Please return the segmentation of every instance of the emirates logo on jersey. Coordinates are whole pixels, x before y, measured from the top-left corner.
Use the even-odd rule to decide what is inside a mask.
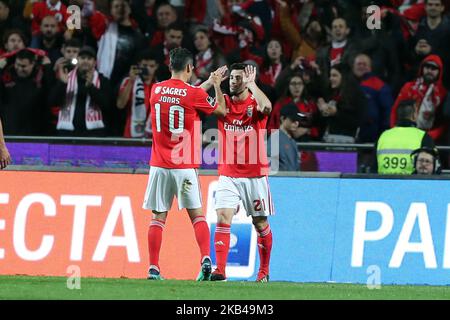
[[[161,91],[161,86],[157,86],[155,89],[155,94],[159,94]]]
[[[253,111],[253,107],[248,107],[247,110],[247,115],[248,117],[252,117]]]

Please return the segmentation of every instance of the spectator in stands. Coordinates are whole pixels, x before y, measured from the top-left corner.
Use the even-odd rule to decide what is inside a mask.
[[[33,48],[41,49],[47,52],[47,56],[51,59],[52,65],[61,57],[61,49],[63,41],[62,34],[58,30],[58,22],[54,15],[50,15],[45,17],[41,21],[40,34],[33,37],[30,47]]]
[[[4,36],[6,31],[12,29],[19,29],[26,30],[25,24],[20,17],[12,15],[12,13],[10,9],[10,1],[8,0],[0,0],[0,39],[3,39]]]
[[[266,35],[264,27],[261,19],[258,15],[249,13],[244,7],[242,1],[235,2],[231,1],[225,1],[224,8],[224,14],[221,20],[214,20],[212,29],[214,33],[214,39],[217,44],[223,51],[229,63],[239,62],[243,60],[240,57],[240,48],[247,46],[249,47],[251,52],[257,54],[261,54],[260,46],[264,43]],[[245,4],[250,4],[254,1],[249,1]]]
[[[100,7],[103,7],[105,1],[81,0],[70,0],[70,5],[77,5],[81,10],[81,29],[67,29],[64,35],[64,40],[68,40],[76,37],[83,45],[87,45],[96,48],[98,41],[105,32],[105,25],[107,25],[108,20],[107,16],[110,10],[105,10],[105,14]],[[109,1],[106,1],[106,8],[109,8]]]
[[[415,121],[417,119],[416,104],[416,100],[402,100],[395,110],[397,122],[395,127],[385,131],[380,137],[375,147],[376,153],[376,162],[374,168],[378,168],[378,174],[412,174],[414,169],[411,156],[412,151],[423,147],[434,148],[434,143],[431,137],[423,130],[417,128]]]
[[[426,131],[433,139],[437,144],[441,143],[446,144],[446,135],[448,128],[448,121],[443,114],[444,104],[447,99],[447,91],[442,83],[443,65],[442,61],[438,55],[429,55],[423,61],[420,68],[418,77],[414,80],[406,83],[402,88],[395,102],[391,112],[391,126],[394,126],[397,121],[396,114],[396,109],[401,101],[413,99],[417,102],[416,105],[418,109],[417,122],[417,127]]]
[[[12,30],[8,30],[4,33],[3,42],[3,47],[1,50],[1,55],[15,51],[23,49],[26,47],[27,40],[24,34],[21,30],[17,29],[10,29]]]
[[[135,54],[141,50],[145,45],[145,38],[139,30],[136,22],[131,16],[131,10],[129,1],[125,0],[112,0],[110,3],[110,15],[107,20],[99,20],[100,24],[93,35],[98,39],[97,63],[99,72],[108,79],[114,94],[117,94],[121,81],[127,74],[131,65],[135,58]],[[117,108],[111,108],[111,124],[110,129],[114,130],[110,134],[114,136],[122,136],[125,123],[125,119],[124,114],[119,112]],[[90,25],[95,21],[90,20]]]
[[[317,102],[320,113],[327,123],[327,128],[323,138],[324,142],[335,143],[354,143],[366,112],[366,99],[357,81],[346,65],[340,64],[331,67],[329,82],[330,82],[330,91],[327,98],[320,97]]]
[[[36,1],[32,3],[32,9],[31,16],[27,17],[32,19],[31,27],[32,29],[32,38],[40,33],[41,25],[42,21],[46,16],[51,15],[55,17],[58,23],[58,32],[64,32],[66,29],[66,23],[68,16],[67,7],[59,0],[47,0],[43,1]]]
[[[199,25],[203,25],[208,28],[212,27],[214,19],[221,18],[224,13],[224,8],[223,4],[221,0],[185,0],[185,22],[190,25],[190,30],[194,29]]]
[[[371,58],[372,73],[388,84],[398,93],[403,83],[401,79],[402,75],[402,67],[401,58],[404,53],[403,49],[405,42],[399,33],[399,23],[395,22],[392,15],[385,17],[380,20],[380,28],[368,28],[368,21],[370,24],[372,18],[367,11],[369,5],[373,4],[373,0],[362,0],[363,4],[361,8],[361,18],[356,21],[356,27],[353,29],[352,36],[353,41],[356,45],[358,51],[365,54]],[[391,30],[394,26],[398,30]]]
[[[278,156],[279,171],[300,171],[300,162],[299,153],[295,138],[299,125],[302,120],[302,115],[299,111],[296,105],[292,103],[288,103],[282,107],[279,128],[278,132],[271,135],[267,144],[269,157],[272,158],[272,163],[273,165],[274,158]],[[274,150],[271,147],[274,142],[271,140],[279,138],[275,142],[279,149],[279,155],[273,154]]]
[[[22,49],[11,57],[14,63],[6,67],[1,76],[0,91],[0,115],[3,120],[4,132],[7,135],[43,135],[47,133],[48,116],[49,114],[45,104],[52,77],[52,72],[49,59],[44,55],[37,55],[35,51],[28,49]]]
[[[149,101],[150,97],[151,89],[154,83],[163,80],[157,78],[157,72],[159,65],[155,56],[150,50],[145,50],[138,55],[137,64],[130,66],[129,76],[122,81],[116,105],[120,110],[125,109],[127,114],[125,128],[123,136],[126,138],[134,138],[151,137],[151,122]]]
[[[411,154],[413,161],[413,165],[414,169],[413,174],[426,175],[437,175],[441,174],[441,167],[438,150],[435,148],[427,148],[425,147],[414,150]]]
[[[367,111],[364,117],[358,136],[358,142],[363,143],[373,143],[377,141],[382,132],[390,128],[390,113],[393,103],[393,99],[390,87],[379,78],[372,73],[372,69],[371,58],[365,54],[358,54],[355,58],[353,64],[353,73],[358,80],[367,100]],[[367,150],[362,150],[358,152],[358,172],[365,173],[372,171],[371,167],[373,160],[373,150],[369,149]]]
[[[166,64],[164,65],[169,65],[169,52],[174,48],[181,47],[183,42],[184,36],[184,26],[176,22],[171,24],[165,29],[164,36],[164,41],[153,49],[156,53],[160,62]]]
[[[280,99],[275,103],[268,122],[267,127],[270,133],[274,130],[279,128],[280,123],[281,111],[284,106],[290,103],[292,103],[297,106],[299,112],[305,115],[306,119],[304,119],[299,123],[297,132],[294,138],[303,141],[319,140],[320,132],[319,127],[312,125],[318,116],[318,109],[314,101],[308,98],[307,92],[303,78],[300,73],[293,73],[288,82],[288,87]],[[308,123],[308,127],[304,125]]]
[[[422,19],[414,36],[410,40],[410,47],[413,54],[415,53],[415,58],[413,62],[417,69],[423,59],[430,54],[434,54],[440,56],[444,65],[450,65],[450,45],[448,40],[450,37],[450,21],[448,17],[443,14],[445,8],[442,0],[425,0],[425,6],[426,16]],[[443,77],[444,83],[446,86],[450,86],[450,74],[444,72]]]
[[[66,78],[68,73],[76,67],[78,63],[78,56],[81,46],[81,44],[79,40],[75,38],[65,41],[61,49],[62,57],[57,60],[54,65],[53,70],[57,81],[64,81]],[[50,110],[51,118],[50,122],[51,134],[54,135],[56,134],[56,125],[57,125],[60,106],[56,105],[50,105]]]
[[[66,73],[72,71],[76,66],[78,61],[77,58],[81,47],[81,43],[78,39],[74,38],[74,39],[67,40],[64,42],[60,51],[62,55],[54,64],[54,69],[57,79],[61,81],[60,75],[63,71],[63,68],[67,69]]]
[[[152,48],[163,43],[165,36],[164,34],[167,27],[172,24],[178,21],[178,15],[176,10],[169,2],[165,1],[159,4],[155,9],[155,23],[148,25],[145,32],[145,36],[150,39],[150,47]]]
[[[9,61],[8,58],[13,53],[25,48],[26,39],[24,34],[20,30],[16,29],[8,30],[4,33],[3,43],[3,47],[0,51],[1,52],[0,57],[0,70],[4,69],[7,65]]]
[[[129,2],[125,0],[112,0],[110,3],[110,17],[109,21],[103,23],[101,34],[96,34],[98,41],[98,51],[97,55],[98,71],[103,74],[106,78],[110,79],[111,87],[116,88],[127,73],[135,56],[135,53],[141,50],[145,44],[143,36],[137,27],[137,23],[131,18],[131,10]]]
[[[330,68],[338,64],[346,65],[350,66],[350,60],[354,54],[356,49],[355,46],[349,38],[350,30],[345,19],[341,17],[334,19],[332,23],[331,36],[331,44],[320,47],[317,51],[316,57],[316,61],[320,68],[323,82],[328,84],[330,73]]]
[[[300,56],[310,60],[314,60],[316,56],[316,52],[318,48],[324,45],[326,40],[326,31],[318,19],[310,18],[308,23],[299,32],[291,20],[291,12],[290,7],[286,1],[277,0],[280,5],[280,19],[281,29],[289,42],[293,49],[293,52],[291,56],[291,61],[293,61]]]
[[[11,163],[11,157],[8,150],[4,139],[3,132],[2,124],[0,118],[0,169],[4,169],[5,167]]]
[[[108,79],[101,74],[96,69],[96,53],[93,48],[85,46],[81,48],[78,57],[78,64],[76,68],[69,72],[62,75],[61,80],[56,83],[50,95],[50,105],[55,106],[59,106],[59,110],[57,126],[57,134],[61,136],[70,136],[91,137],[106,136],[108,132],[108,117],[112,103],[111,99],[112,93]]]
[[[282,45],[280,41],[276,39],[271,39],[266,45],[263,57],[256,55],[251,53],[248,46],[241,48],[241,59],[246,60],[250,59],[256,62],[260,67],[260,81],[265,84],[269,86],[274,86],[281,72],[284,68],[286,64],[283,55],[282,49]]]
[[[358,141],[362,143],[376,142],[380,134],[384,131],[390,128],[390,112],[394,101],[392,95],[391,88],[378,77],[372,73],[372,60],[367,54],[358,54],[355,58],[353,64],[353,73],[358,80],[367,100],[367,111],[364,118],[363,123],[360,129],[358,137]]]
[[[226,61],[221,51],[209,38],[209,33],[206,27],[202,26],[197,28],[194,34],[194,44],[196,51],[194,64],[195,66],[193,78],[194,77],[198,80],[193,80],[193,83],[196,84],[206,81],[209,77],[210,73],[215,70],[220,66],[226,65]]]
[[[277,94],[281,95],[286,89],[289,85],[289,79],[293,74],[300,73],[303,79],[309,98],[317,99],[319,97],[323,96],[328,89],[327,85],[329,81],[323,82],[320,68],[314,60],[312,61],[307,60],[305,57],[299,56],[287,67],[285,67],[278,77],[276,82],[275,87]]]

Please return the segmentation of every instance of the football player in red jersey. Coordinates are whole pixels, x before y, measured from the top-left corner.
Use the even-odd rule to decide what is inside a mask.
[[[272,108],[271,102],[255,83],[256,71],[254,66],[239,63],[231,65],[229,78],[230,90],[230,96],[224,95],[226,103],[227,114],[218,120],[219,136],[219,181],[215,196],[215,207],[218,219],[214,238],[217,268],[211,276],[211,281],[221,281],[226,280],[225,270],[229,248],[231,223],[241,200],[248,215],[251,216],[258,235],[258,247],[260,258],[260,265],[257,277],[257,282],[267,282],[269,278],[269,265],[272,243],[272,234],[267,217],[274,214],[273,205],[267,177],[269,170],[266,147],[264,143],[267,120]]]
[[[147,279],[154,280],[161,280],[159,261],[159,255],[162,242],[162,235],[168,212],[172,205],[173,197],[177,197],[179,209],[186,208],[193,225],[195,235],[201,254],[201,270],[197,280],[209,280],[211,273],[210,244],[210,232],[202,208],[201,194],[198,177],[197,170],[201,163],[200,159],[201,145],[201,124],[199,116],[199,111],[208,114],[224,115],[226,110],[224,98],[220,88],[223,74],[227,68],[221,68],[211,74],[208,81],[213,84],[215,90],[216,102],[200,87],[191,86],[188,82],[193,73],[193,56],[189,50],[182,48],[177,48],[170,51],[170,59],[171,79],[154,84],[150,95],[151,119],[153,137],[148,184],[144,199],[143,208],[153,210],[153,216],[148,233],[148,240],[150,265]]]

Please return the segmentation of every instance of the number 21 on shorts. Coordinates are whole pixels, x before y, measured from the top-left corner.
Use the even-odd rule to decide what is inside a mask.
[[[266,210],[266,206],[265,201],[264,199],[261,200],[257,199],[259,200],[254,200],[253,203],[254,207],[254,211],[264,211]]]

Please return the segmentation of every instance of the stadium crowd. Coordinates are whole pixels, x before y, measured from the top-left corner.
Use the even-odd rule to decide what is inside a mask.
[[[449,145],[450,103],[447,92],[450,87],[450,22],[447,12],[450,8],[450,1],[436,0],[177,0],[168,1],[148,0],[14,0],[0,0],[0,112],[5,135],[52,136],[151,137],[148,99],[152,85],[171,76],[167,66],[170,49],[183,46],[195,54],[195,68],[192,84],[197,85],[208,79],[210,73],[222,65],[245,61],[258,67],[258,85],[271,100],[273,108],[268,124],[268,130],[278,129],[285,118],[282,108],[294,104],[302,115],[288,136],[300,142],[361,143],[375,143],[384,131],[396,125],[396,108],[404,100],[416,100],[417,127],[426,131],[437,145]],[[73,13],[66,8],[74,4],[80,8],[81,27],[73,29],[66,27],[75,21]],[[301,152],[301,169],[314,167],[314,153]],[[217,118],[213,115],[202,118],[204,130],[217,127]],[[360,154],[360,164],[370,166],[371,155]],[[380,8],[379,15],[367,10],[372,4]],[[380,18],[380,26],[374,24],[374,18]]]

